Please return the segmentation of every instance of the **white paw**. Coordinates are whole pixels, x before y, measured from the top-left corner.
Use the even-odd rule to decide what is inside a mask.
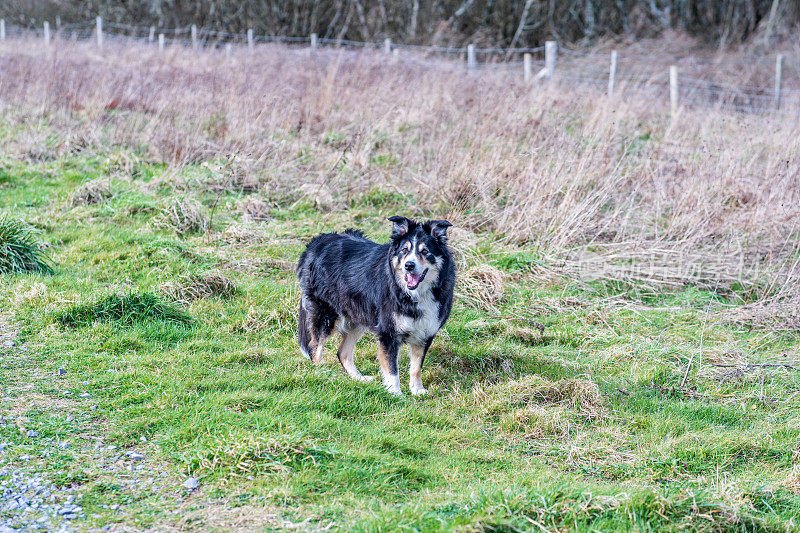
[[[397,396],[401,396],[402,392],[399,383],[391,381],[388,382],[384,379],[384,385],[389,393]]]
[[[356,378],[356,379],[361,382],[371,382],[375,379],[375,375],[362,375]]]
[[[419,396],[424,395],[428,393],[428,390],[423,387],[423,386],[419,385],[419,386],[410,386],[411,394],[415,396]]]
[[[400,388],[398,387],[390,386],[386,386],[388,392],[393,395],[398,396],[402,396],[403,394]]]

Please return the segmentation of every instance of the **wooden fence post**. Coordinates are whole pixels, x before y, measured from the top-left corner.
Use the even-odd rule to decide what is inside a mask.
[[[60,16],[57,15],[55,19],[56,26],[56,30],[57,32],[60,31],[61,27],[61,20]]]
[[[5,41],[6,39],[6,34],[5,19],[0,19],[0,41]]]
[[[318,45],[317,33],[311,33],[310,38],[310,47],[312,50],[316,50]]]
[[[780,108],[781,104],[782,92],[782,85],[783,71],[784,55],[779,53],[776,58],[775,75],[775,84],[774,88],[775,104],[776,108]]]
[[[391,53],[392,51],[392,41],[389,37],[384,40],[384,52],[387,53]]]
[[[545,46],[545,65],[546,77],[547,77],[552,79],[555,73],[556,68],[557,56],[557,45],[556,41],[546,41]]]
[[[155,28],[154,26],[150,26],[149,30],[148,41],[149,43],[153,43],[153,42],[155,38]]]
[[[48,21],[44,21],[43,26],[44,37],[44,41],[45,45],[49,45],[50,43],[50,28],[49,23]]]
[[[525,82],[529,82],[532,78],[532,57],[530,53],[524,53],[523,58],[523,78]]]
[[[670,88],[670,106],[671,116],[673,119],[677,116],[679,101],[678,78],[678,69],[676,65],[672,65],[669,70]]]
[[[158,38],[158,48],[160,52],[163,52],[165,48],[165,38],[163,33],[159,33]]]
[[[193,24],[191,27],[191,38],[192,48],[195,53],[198,49],[197,27],[197,26]]]
[[[609,75],[608,88],[608,96],[611,97],[613,96],[615,88],[615,82],[617,67],[617,63],[618,55],[617,51],[611,51],[611,58]]]
[[[477,61],[475,47],[474,43],[467,46],[467,66],[470,71],[473,71],[477,69]]]
[[[400,52],[398,48],[394,48],[392,52],[392,64],[396,65],[399,61],[399,52]]]
[[[248,28],[247,33],[247,39],[248,49],[252,51],[254,48],[254,37],[253,30]]]
[[[98,16],[96,19],[96,39],[98,48],[103,48],[103,37],[102,22],[102,18]]]

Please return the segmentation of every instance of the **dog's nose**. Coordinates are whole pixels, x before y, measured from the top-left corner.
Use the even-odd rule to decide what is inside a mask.
[[[416,265],[413,261],[409,261],[405,263],[405,269],[410,272],[411,272],[416,269]]]

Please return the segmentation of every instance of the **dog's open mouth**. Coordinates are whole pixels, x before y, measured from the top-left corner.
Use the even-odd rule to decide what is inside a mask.
[[[414,290],[424,279],[428,271],[427,267],[422,274],[418,274],[406,273],[405,276],[405,281],[409,290]]]

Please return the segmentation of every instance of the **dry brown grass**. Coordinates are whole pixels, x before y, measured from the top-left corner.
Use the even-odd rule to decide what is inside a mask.
[[[111,183],[108,179],[101,179],[90,181],[77,188],[70,196],[70,202],[72,206],[87,205],[94,205],[102,203],[112,197]]]
[[[800,292],[792,294],[780,295],[764,299],[760,301],[738,307],[719,313],[717,317],[724,321],[753,329],[773,331],[800,332]]]
[[[582,279],[604,279],[663,291],[692,285],[752,299],[773,295],[800,278],[794,263],[798,250],[800,131],[790,108],[779,114],[743,115],[710,108],[683,108],[676,120],[669,120],[666,94],[636,92],[622,84],[614,99],[565,83],[527,86],[517,77],[491,71],[472,77],[436,63],[404,62],[389,67],[381,54],[325,51],[313,55],[277,46],[262,46],[254,54],[195,54],[175,47],[163,55],[140,47],[110,48],[100,56],[86,45],[63,45],[46,52],[33,42],[22,54],[17,43],[0,45],[0,59],[5,81],[0,88],[3,111],[10,124],[51,117],[35,134],[1,139],[2,151],[20,159],[56,157],[77,150],[102,152],[104,142],[136,151],[148,146],[145,156],[175,168],[187,163],[223,160],[217,182],[195,185],[233,191],[265,191],[292,199],[305,198],[321,209],[343,209],[357,193],[379,186],[415,194],[418,208],[443,215],[464,228],[491,232],[495,240],[524,245],[540,258],[541,272],[555,271]],[[468,265],[462,273],[463,296],[476,305],[494,305],[500,283],[495,271]],[[196,205],[173,203],[164,210],[165,219],[180,233],[206,230],[207,219]],[[740,71],[719,71],[719,81],[753,78]],[[125,100],[126,113],[108,113],[108,104]]]
[[[198,299],[215,296],[225,298],[233,296],[238,290],[233,280],[217,272],[209,272],[197,275],[193,274],[186,277],[181,281],[177,282],[168,282],[159,286],[159,290],[166,296],[178,301],[185,302],[190,302]]]
[[[201,233],[207,231],[210,225],[210,217],[206,212],[205,208],[196,200],[188,198],[171,198],[165,202],[155,220],[156,226],[172,229],[180,235],[185,235],[195,233]]]
[[[264,221],[270,218],[270,205],[261,198],[254,196],[248,196],[239,203],[239,209],[246,218],[251,221]]]

